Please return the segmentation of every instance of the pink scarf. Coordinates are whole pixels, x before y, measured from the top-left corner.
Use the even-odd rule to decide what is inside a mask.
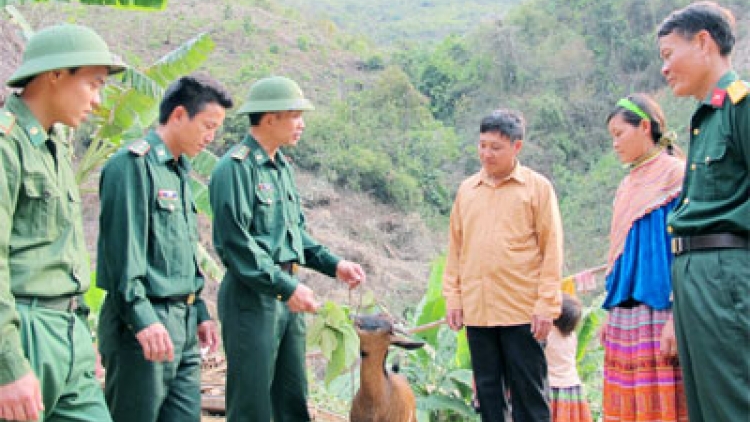
[[[622,254],[627,236],[634,222],[641,218],[650,212],[668,203],[680,194],[684,175],[684,161],[666,153],[662,152],[654,158],[631,170],[630,174],[625,177],[619,186],[615,196],[610,237],[610,245],[606,275],[610,273],[617,258]]]

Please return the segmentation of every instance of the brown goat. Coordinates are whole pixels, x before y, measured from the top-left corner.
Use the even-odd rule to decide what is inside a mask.
[[[395,335],[392,322],[384,316],[354,316],[354,322],[355,328],[360,340],[361,368],[360,373],[360,388],[353,400],[350,416],[350,422],[416,422],[416,403],[414,395],[405,377],[386,370],[385,362],[390,344],[410,350],[422,347],[424,343],[410,340]]]

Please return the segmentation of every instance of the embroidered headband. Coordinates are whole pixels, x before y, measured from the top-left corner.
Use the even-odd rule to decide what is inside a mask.
[[[637,115],[643,119],[651,122],[651,118],[638,106],[630,100],[625,98],[619,100],[616,104],[616,106],[621,107],[630,111]]]

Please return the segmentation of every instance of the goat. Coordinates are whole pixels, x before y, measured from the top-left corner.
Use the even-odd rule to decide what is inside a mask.
[[[350,422],[416,422],[416,402],[413,392],[404,376],[388,371],[385,366],[385,362],[390,344],[409,350],[424,346],[424,342],[412,341],[394,334],[394,328],[392,322],[384,316],[370,315],[372,316],[353,316],[354,326],[360,340],[361,367],[360,374],[360,388],[354,398],[350,415]]]

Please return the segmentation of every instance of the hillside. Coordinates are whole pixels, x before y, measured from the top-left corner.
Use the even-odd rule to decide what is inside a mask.
[[[54,4],[43,4],[20,7],[21,11],[34,28],[62,21],[75,22],[91,26],[101,33],[111,46],[133,64],[152,62],[199,32],[209,32],[217,47],[205,68],[228,85],[238,102],[242,101],[251,81],[269,74],[284,74],[298,80],[307,94],[322,109],[337,98],[342,97],[355,86],[364,84],[374,76],[361,68],[360,54],[346,49],[350,38],[334,29],[286,16],[270,7],[257,7],[253,1],[232,1],[204,2],[184,0],[171,0],[166,11],[157,13],[135,13],[113,9]],[[443,247],[442,233],[429,230],[417,213],[405,213],[376,201],[364,194],[337,187],[315,175],[298,168],[298,183],[304,199],[308,225],[315,237],[346,258],[362,262],[370,277],[364,291],[371,291],[386,303],[397,314],[416,304],[423,292],[431,261]],[[94,262],[97,231],[98,201],[95,193],[96,179],[87,184],[85,215],[88,245]],[[349,297],[346,289],[324,277],[304,271],[302,278],[311,283],[320,296],[346,303]],[[216,141],[212,147],[219,153],[242,135],[234,131],[225,139]],[[210,249],[210,221],[202,220],[202,242]],[[234,123],[244,131],[245,119]],[[216,284],[208,287],[209,294],[216,290]]]
[[[374,0],[369,1],[351,0],[275,0],[280,4],[294,8],[302,14],[315,16],[316,18],[330,21],[348,33],[358,34],[373,40],[381,46],[389,46],[407,43],[435,43],[451,34],[464,34],[470,32],[481,23],[502,18],[508,10],[523,0],[465,0],[458,2],[454,0],[432,0],[410,1]]]

